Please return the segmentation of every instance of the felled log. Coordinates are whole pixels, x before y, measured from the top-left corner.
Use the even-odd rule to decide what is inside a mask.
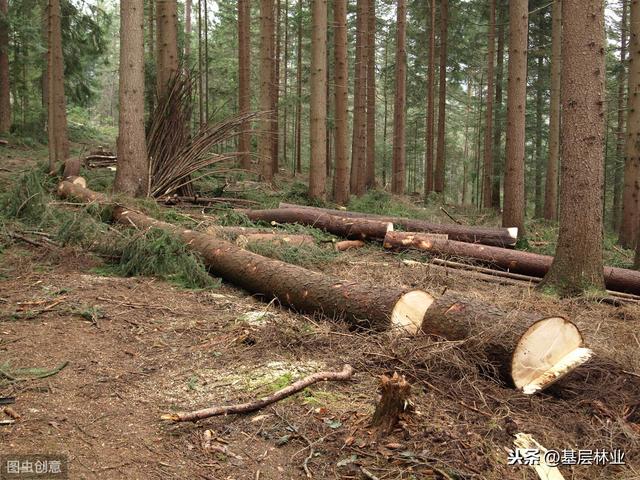
[[[110,166],[117,164],[117,156],[113,155],[96,153],[98,154],[90,154],[84,158],[84,163],[87,168],[96,168]]]
[[[493,329],[488,349],[496,360],[498,369],[526,394],[534,393],[544,388],[588,359],[592,352],[583,346],[582,336],[574,324],[559,316],[541,320],[517,312],[518,318],[511,318],[496,309],[448,292],[436,301],[427,292],[396,287],[381,288],[377,285],[342,280],[249,252],[216,237],[159,221],[140,213],[116,205],[112,213],[114,221],[141,229],[160,228],[176,235],[202,256],[205,263],[214,274],[235,285],[262,297],[276,298],[283,304],[296,310],[323,314],[331,318],[343,318],[353,326],[382,331],[396,330],[412,333],[423,332],[454,340],[477,337]],[[57,190],[60,195],[88,202],[104,202],[108,199],[79,185],[64,181]]]
[[[255,201],[246,199],[226,197],[212,197],[190,196],[183,196],[173,195],[169,197],[158,199],[168,205],[173,205],[185,203],[202,206],[208,206],[216,204],[225,204],[234,205],[242,207],[250,207],[254,205],[258,205],[260,203]]]
[[[207,233],[224,237],[234,240],[237,245],[245,246],[249,243],[274,243],[279,245],[290,246],[315,245],[315,240],[313,236],[306,234],[292,234],[288,232],[281,231],[277,231],[273,229],[265,229],[245,227],[221,226],[207,228]]]
[[[544,389],[591,358],[593,352],[584,346],[583,338],[576,325],[562,317],[552,317],[540,319],[535,315],[522,312],[506,312],[494,306],[471,299],[452,291],[447,291],[432,303],[425,313],[421,330],[451,340],[462,340],[472,337],[483,344],[483,348],[497,372],[499,377],[527,394],[534,394]]]
[[[397,232],[393,231],[386,234],[383,244],[384,248],[399,248],[410,249],[408,248],[422,249],[424,242],[431,240],[447,240],[449,235],[443,234],[417,233],[409,232]]]
[[[345,381],[350,379],[353,374],[353,368],[349,365],[344,365],[342,371],[336,372],[320,372],[312,374],[285,387],[266,397],[261,398],[255,401],[237,405],[221,406],[216,406],[196,411],[180,413],[173,413],[162,415],[162,420],[169,420],[175,422],[196,421],[215,416],[249,413],[256,411],[305,389],[310,386],[321,381]]]
[[[250,292],[269,299],[276,298],[280,303],[298,311],[319,312],[330,318],[342,318],[354,326],[378,331],[395,330],[413,333],[419,331],[425,311],[433,301],[433,297],[424,291],[400,287],[380,288],[376,285],[346,281],[324,274],[252,253],[212,235],[194,231],[156,220],[141,213],[118,206],[113,209],[113,219],[121,224],[143,229],[155,227],[175,234],[201,255],[211,272],[226,281]],[[58,194],[63,197],[70,197],[89,202],[107,201],[105,196],[63,180],[58,189]]]
[[[388,231],[393,231],[393,223],[374,219],[352,218],[319,212],[312,209],[298,208],[281,208],[277,209],[257,210],[239,210],[253,221],[259,221],[281,223],[295,223],[310,226],[324,230],[335,235],[350,239],[375,239],[382,240]]]
[[[468,258],[512,272],[541,278],[545,276],[551,265],[553,260],[552,256],[502,248],[447,240],[421,238],[420,234],[408,232],[394,232],[385,238],[384,244],[385,248],[396,249],[412,248],[442,256]],[[640,271],[606,266],[604,270],[606,289],[639,295],[640,291]],[[409,243],[403,244],[403,239]]]
[[[421,220],[372,214],[366,213],[328,209],[284,203],[280,203],[279,207],[283,209],[300,208],[347,218],[359,218],[390,222],[406,231],[442,234],[447,234],[449,239],[465,242],[506,247],[514,246],[517,241],[518,231],[516,227],[504,228],[497,228],[459,225],[455,224],[440,224]]]
[[[345,251],[349,250],[362,248],[365,244],[365,242],[361,240],[343,240],[345,241],[335,242],[335,251]]]

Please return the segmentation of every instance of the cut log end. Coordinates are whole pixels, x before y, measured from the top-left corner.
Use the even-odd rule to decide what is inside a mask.
[[[518,238],[518,227],[510,227],[508,228],[507,229],[508,233],[513,240],[514,240],[514,245]]]
[[[515,386],[525,394],[533,394],[543,390],[588,360],[593,354],[590,349],[584,348],[583,338],[575,324],[561,317],[553,317],[540,320],[530,326],[520,339],[512,357],[511,374]]]
[[[405,293],[396,303],[391,315],[392,330],[415,334],[421,330],[423,321],[428,308],[433,304],[434,298],[429,294],[420,290],[415,290]]]

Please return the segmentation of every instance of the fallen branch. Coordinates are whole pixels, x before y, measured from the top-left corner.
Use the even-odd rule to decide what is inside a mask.
[[[343,251],[361,248],[365,246],[365,242],[361,240],[347,240],[343,241],[335,243],[335,251]]]
[[[252,402],[242,404],[226,406],[217,406],[191,412],[166,414],[161,417],[164,420],[169,420],[175,422],[196,421],[215,416],[234,414],[242,414],[256,411],[276,402],[288,397],[320,381],[345,381],[350,379],[353,374],[353,368],[349,365],[345,365],[341,372],[322,372],[316,373],[295,382],[289,386],[277,391],[273,394]]]

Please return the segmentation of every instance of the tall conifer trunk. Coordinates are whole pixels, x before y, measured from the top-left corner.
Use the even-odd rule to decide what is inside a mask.
[[[554,0],[553,4],[552,13],[551,82],[550,114],[549,125],[549,148],[546,175],[544,212],[544,218],[548,220],[555,220],[557,216],[558,172],[560,145],[560,100],[561,78],[561,47],[562,25],[562,0]]]
[[[375,159],[376,111],[376,52],[375,48],[376,26],[376,13],[375,4],[376,0],[368,0],[367,27],[367,58],[368,62],[367,67],[367,122],[366,145],[366,188],[369,189],[375,186]]]
[[[406,98],[406,0],[397,0],[396,40],[395,94],[394,113],[393,153],[392,166],[392,192],[396,194],[404,194],[406,181],[406,148],[405,144],[406,136],[406,120],[405,116]]]
[[[352,148],[352,156],[350,176],[350,186],[352,194],[359,196],[365,193],[366,177],[366,95],[367,59],[366,53],[368,18],[367,0],[357,0],[356,40],[354,74],[354,94]]]
[[[435,96],[434,92],[435,86],[435,41],[436,9],[435,0],[429,0],[430,9],[429,18],[430,22],[429,31],[429,53],[427,73],[427,102],[425,152],[425,163],[424,188],[425,200],[429,193],[433,191],[434,183],[433,179],[434,161],[434,141],[435,109]]]
[[[335,67],[334,71],[335,115],[335,166],[334,189],[334,201],[339,204],[348,204],[349,196],[348,133],[348,76],[347,53],[347,0],[334,0],[334,43]]]
[[[0,0],[0,92],[0,133],[4,133],[8,132],[11,126],[10,82],[9,81],[9,32],[8,15],[8,0]]]
[[[448,24],[448,0],[440,0],[440,47],[439,70],[439,89],[438,126],[438,133],[434,180],[434,190],[439,193],[444,193],[445,183],[445,160],[446,154],[445,150],[446,98],[447,77],[446,73],[447,65],[447,46]]]
[[[504,184],[504,201],[502,225],[506,227],[517,227],[520,235],[524,235],[525,195],[524,191],[525,123],[528,23],[528,0],[510,0],[509,13],[509,52],[507,102],[507,121]]]
[[[157,30],[157,88],[159,97],[163,97],[166,93],[169,80],[174,75],[178,68],[177,31],[177,4],[176,0],[156,0]]]
[[[114,186],[115,191],[124,193],[131,196],[146,196],[148,188],[148,162],[146,146],[144,120],[144,0],[129,0],[120,2],[120,51],[119,74],[119,129],[117,145],[118,166]]]
[[[273,0],[260,0],[260,7],[260,110],[264,112],[270,112],[273,106],[272,101],[273,97],[272,92],[273,58],[273,34],[274,30],[273,17]],[[270,182],[273,178],[272,147],[272,117],[269,115],[264,115],[260,123],[260,135],[258,139],[258,154],[261,164],[261,175],[263,180]]]
[[[251,48],[250,43],[250,0],[238,0],[238,39],[239,83],[239,113],[245,113],[250,111],[250,102],[251,98],[250,85],[250,52]],[[241,131],[239,139],[240,165],[243,169],[251,169],[250,149],[251,135],[249,122],[244,122],[241,127]]]
[[[495,45],[495,30],[496,0],[490,0],[489,7],[489,19],[487,64],[487,84],[484,139],[484,158],[483,181],[483,199],[482,206],[489,209],[492,205],[493,173],[493,144],[492,140],[493,116],[494,85]]]

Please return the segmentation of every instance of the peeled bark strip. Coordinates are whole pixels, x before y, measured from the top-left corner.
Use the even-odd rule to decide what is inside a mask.
[[[250,220],[281,223],[296,223],[321,229],[338,236],[350,239],[384,239],[387,232],[393,231],[393,223],[386,221],[358,218],[349,218],[316,211],[312,209],[298,208],[285,208],[264,210],[241,210]]]
[[[270,396],[264,397],[256,401],[237,405],[223,406],[218,406],[190,412],[186,413],[175,413],[163,415],[162,419],[177,422],[191,421],[195,422],[202,419],[223,415],[248,413],[256,411],[305,389],[309,386],[322,381],[345,381],[350,379],[353,374],[353,368],[349,365],[344,365],[343,370],[339,372],[319,372],[297,381],[289,386],[279,390]]]
[[[381,397],[376,406],[372,421],[372,426],[377,428],[381,434],[390,433],[398,423],[400,416],[405,410],[410,393],[411,386],[406,380],[404,376],[399,376],[395,371],[392,377],[382,375],[380,381],[381,393]]]
[[[420,220],[406,218],[386,216],[366,213],[321,208],[285,203],[280,203],[278,208],[283,209],[297,208],[349,218],[361,218],[389,222],[408,231],[415,232],[424,232],[436,234],[447,234],[449,239],[463,242],[478,243],[503,247],[516,245],[518,234],[517,228],[500,228],[482,227],[447,224],[441,224]]]
[[[407,289],[402,287],[381,289],[374,285],[344,281],[328,275],[255,254],[211,235],[179,227],[118,206],[113,210],[113,219],[122,224],[139,228],[158,228],[171,232],[179,237],[200,254],[212,273],[232,284],[255,294],[268,298],[276,298],[283,304],[296,310],[314,313],[319,312],[330,318],[343,318],[354,326],[380,331],[396,329],[415,334],[420,328],[425,311],[432,303],[433,297],[424,291]],[[66,181],[59,184],[58,193],[61,197],[74,198],[88,202],[107,202],[105,196]]]
[[[495,247],[447,240],[430,239],[411,232],[394,232],[386,237],[383,245],[387,248],[412,248],[442,256],[469,258],[516,273],[543,278],[551,266],[553,260],[552,256]],[[640,272],[633,270],[614,267],[604,267],[604,276],[607,289],[640,295]]]
[[[463,340],[479,334],[486,339],[485,351],[496,368],[501,378],[512,382],[515,387],[527,394],[537,393],[550,385],[588,360],[594,353],[584,346],[582,335],[573,323],[561,317],[553,317],[538,319],[533,315],[517,312],[517,318],[493,306],[469,299],[451,291],[447,291],[427,309],[422,326],[424,332],[441,336],[449,340]]]

